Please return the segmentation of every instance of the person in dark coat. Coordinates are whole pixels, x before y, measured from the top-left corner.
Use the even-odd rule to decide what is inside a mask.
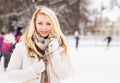
[[[76,49],[78,48],[79,44],[79,35],[78,31],[75,31],[74,35],[75,37],[75,41],[76,39],[75,43]]]
[[[104,39],[107,40],[107,47],[109,47],[112,40],[112,37],[110,36],[108,36]]]
[[[4,38],[4,32],[1,32],[0,37],[0,60],[1,62],[2,53],[2,49]]]

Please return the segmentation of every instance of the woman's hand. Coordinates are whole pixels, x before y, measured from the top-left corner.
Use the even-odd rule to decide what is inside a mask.
[[[38,62],[33,63],[33,66],[36,73],[38,74],[44,71],[45,69],[45,63],[42,59]]]
[[[51,53],[57,50],[59,46],[59,43],[57,39],[53,38],[52,39],[51,37],[50,42],[48,46],[48,50],[50,54]]]

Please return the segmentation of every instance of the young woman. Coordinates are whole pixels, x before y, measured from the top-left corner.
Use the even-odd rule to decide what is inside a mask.
[[[50,9],[46,7],[41,7],[37,9],[36,10],[33,15],[30,23],[26,31],[21,38],[22,38],[20,42],[16,44],[15,50],[14,50],[9,63],[7,71],[7,75],[9,79],[20,81],[23,83],[60,83],[60,80],[67,78],[70,74],[71,73],[71,69],[67,51],[67,47],[65,43],[64,36],[60,28],[58,20],[54,12]]]

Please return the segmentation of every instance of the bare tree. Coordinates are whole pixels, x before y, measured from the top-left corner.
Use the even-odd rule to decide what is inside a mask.
[[[12,22],[19,22],[19,20],[21,21],[20,19],[22,19],[22,21],[24,21],[28,22],[31,17],[32,14],[35,9],[36,6],[44,5],[49,7],[53,9],[56,13],[59,19],[61,26],[62,29],[65,34],[73,34],[75,30],[80,30],[81,27],[80,26],[79,27],[80,23],[87,25],[85,24],[89,21],[88,16],[89,11],[87,9],[88,3],[89,5],[89,0],[0,0],[0,16],[3,21],[3,25],[6,24],[7,24],[6,28],[10,28],[8,27],[12,25],[10,24],[15,24]],[[7,20],[9,21],[4,21]],[[24,22],[22,22],[24,23],[26,22]],[[7,23],[4,23],[5,22]]]

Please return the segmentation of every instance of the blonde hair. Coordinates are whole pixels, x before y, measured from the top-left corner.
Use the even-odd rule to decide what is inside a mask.
[[[50,9],[46,7],[41,7],[37,8],[33,15],[30,23],[26,30],[26,31],[23,35],[23,37],[22,37],[26,45],[28,53],[30,56],[35,56],[33,54],[33,50],[39,57],[40,59],[42,56],[42,55],[37,49],[33,40],[33,35],[36,31],[36,29],[35,22],[38,14],[44,14],[48,16],[52,22],[52,27],[51,34],[55,36],[60,36],[61,37],[62,45],[63,49],[64,47],[64,52],[66,56],[67,54],[67,47],[65,41],[64,35],[61,30],[60,27],[58,20],[55,13]]]

